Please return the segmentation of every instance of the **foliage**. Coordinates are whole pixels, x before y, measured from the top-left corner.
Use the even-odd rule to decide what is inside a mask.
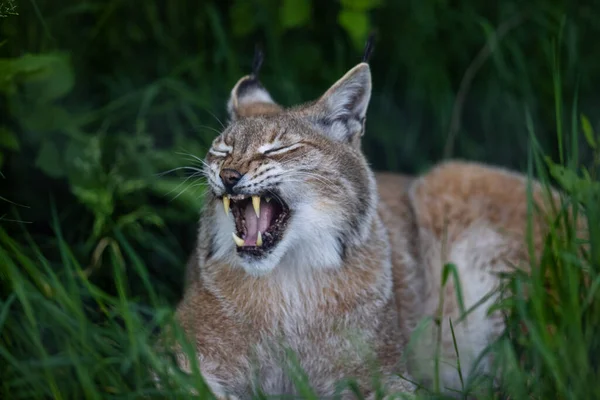
[[[60,265],[53,265],[33,242],[27,243],[32,250],[28,250],[8,236],[5,230],[0,228],[0,254],[2,285],[7,297],[0,299],[0,356],[3,360],[0,369],[3,378],[0,387],[3,398],[96,398],[126,396],[146,396],[175,398],[186,389],[196,388],[200,394],[205,393],[198,375],[170,374],[175,363],[155,347],[157,330],[171,325],[171,310],[159,301],[145,268],[121,235],[120,239],[128,253],[126,259],[111,251],[112,280],[116,293],[107,293],[88,280],[85,273],[63,241],[59,240],[61,256]],[[147,294],[153,300],[144,305],[133,297],[129,287],[130,279],[142,279]],[[164,387],[155,387],[151,370],[160,377]],[[177,340],[185,344],[181,332],[175,330]]]
[[[197,165],[226,118],[224,103],[238,78],[249,72],[255,44],[261,44],[266,56],[260,79],[283,106],[315,98],[359,60],[367,34],[377,32],[372,65],[374,88],[363,146],[374,168],[416,173],[451,155],[529,171],[565,189],[565,211],[556,222],[534,276],[510,275],[506,283],[516,293],[503,304],[510,323],[506,336],[494,346],[508,398],[593,398],[600,367],[591,356],[600,350],[592,330],[598,325],[600,244],[598,236],[600,143],[597,87],[600,83],[599,49],[592,45],[600,32],[600,9],[590,0],[576,3],[551,0],[484,2],[473,0],[448,1],[342,0],[258,0],[139,2],[128,0],[34,0],[27,2],[0,1],[0,47],[0,203],[7,209],[0,212],[0,270],[2,293],[0,300],[1,374],[3,397],[68,397],[172,396],[201,382],[175,374],[169,386],[155,392],[146,365],[165,374],[172,364],[150,345],[155,329],[169,324],[171,308],[181,296],[183,266],[195,238],[197,213],[202,203],[203,182],[197,179]],[[569,216],[577,212],[589,217],[589,243],[581,244]],[[573,104],[569,114],[562,102]],[[467,382],[468,390],[478,382]]]
[[[600,351],[600,343],[595,332],[600,323],[600,237],[600,184],[597,179],[599,151],[592,146],[594,157],[590,165],[579,165],[575,154],[569,153],[571,167],[554,161],[546,156],[544,164],[540,152],[535,155],[536,169],[547,179],[546,173],[556,179],[565,196],[559,204],[554,204],[555,209],[559,211],[558,216],[551,220],[551,232],[546,239],[544,251],[538,261],[534,259],[531,274],[516,273],[509,275],[507,285],[515,295],[502,306],[509,317],[509,326],[506,337],[500,342],[497,363],[502,372],[507,394],[512,398],[559,398],[564,399],[599,398],[600,391],[594,383],[600,375],[600,367],[596,356]],[[588,144],[592,144],[593,133],[582,116],[582,129]],[[579,132],[576,115],[570,136],[577,147]],[[587,220],[587,224],[581,224],[581,216]]]
[[[17,8],[14,0],[3,0],[0,4],[0,18],[5,18],[12,15],[12,16],[17,15],[18,15],[17,10]]]

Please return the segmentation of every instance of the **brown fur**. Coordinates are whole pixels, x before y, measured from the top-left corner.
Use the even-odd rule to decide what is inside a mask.
[[[467,308],[477,302],[483,289],[495,289],[499,283],[492,273],[508,269],[511,263],[525,263],[529,260],[524,238],[527,216],[525,178],[520,175],[474,163],[452,162],[442,164],[419,178],[387,173],[372,174],[359,148],[364,126],[365,97],[370,93],[370,74],[362,63],[338,82],[319,101],[287,110],[263,100],[270,98],[257,83],[245,81],[245,93],[236,93],[246,76],[234,88],[229,105],[233,122],[214,143],[231,149],[226,157],[208,155],[207,162],[216,172],[222,168],[233,168],[261,183],[261,172],[292,157],[297,165],[313,166],[324,173],[302,176],[300,196],[314,193],[318,198],[310,210],[349,223],[343,249],[322,249],[334,259],[338,252],[341,264],[334,268],[296,265],[293,258],[282,258],[274,269],[257,277],[237,265],[237,260],[221,252],[218,226],[226,221],[220,210],[220,195],[209,197],[202,216],[197,247],[188,265],[188,287],[176,314],[178,319],[197,347],[202,372],[216,395],[247,398],[259,388],[270,394],[295,394],[285,348],[291,348],[319,396],[333,396],[336,381],[355,376],[365,394],[373,396],[372,374],[374,365],[389,390],[411,392],[415,387],[394,375],[407,372],[401,357],[415,325],[426,316],[439,316],[441,272],[446,261],[456,263],[464,289]],[[454,330],[463,335],[458,346],[467,353],[462,365],[470,365],[482,347],[499,335],[504,325],[498,313],[488,317],[484,313],[474,314]],[[430,382],[436,328],[431,325],[417,342],[415,354],[409,354],[409,373]],[[445,288],[442,309],[442,356],[453,362],[453,347],[446,320],[460,317],[453,283]],[[262,145],[278,141],[288,146],[301,141],[302,146],[282,156],[267,159],[259,153]],[[535,248],[539,251],[545,226],[542,217],[534,219]],[[337,101],[355,113],[340,122],[329,115],[339,111]],[[456,373],[446,367],[442,372],[444,383],[456,388]],[[534,185],[535,201],[542,203],[541,187]],[[328,119],[322,131],[315,130],[313,122]],[[213,173],[207,176],[217,192],[218,184]],[[336,223],[321,229],[331,229],[343,222]],[[181,365],[190,368],[182,355]]]

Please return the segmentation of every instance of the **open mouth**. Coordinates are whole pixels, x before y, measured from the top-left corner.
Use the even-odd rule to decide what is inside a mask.
[[[235,222],[235,231],[233,235],[238,253],[256,256],[262,256],[276,245],[281,239],[285,230],[290,214],[289,207],[282,201],[275,197],[263,196],[250,196],[240,195],[232,196],[226,195],[222,198],[225,214],[231,213]]]

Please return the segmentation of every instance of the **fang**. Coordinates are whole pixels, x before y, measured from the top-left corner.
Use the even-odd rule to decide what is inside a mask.
[[[234,241],[237,246],[238,247],[242,247],[244,244],[244,240],[240,238],[234,233],[232,231],[232,234]]]
[[[260,197],[258,196],[252,196],[252,204],[257,217],[260,217]]]
[[[229,214],[230,204],[230,200],[229,196],[223,196],[222,201],[223,199],[223,205],[226,216],[227,215]]]

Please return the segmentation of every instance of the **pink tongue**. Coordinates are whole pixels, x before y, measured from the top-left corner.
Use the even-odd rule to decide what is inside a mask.
[[[272,204],[266,202],[261,199],[260,217],[257,217],[251,202],[249,202],[245,210],[245,215],[244,213],[246,228],[246,234],[244,238],[244,246],[256,246],[256,243],[259,230],[262,234],[267,230],[270,225],[274,212],[274,208]]]

